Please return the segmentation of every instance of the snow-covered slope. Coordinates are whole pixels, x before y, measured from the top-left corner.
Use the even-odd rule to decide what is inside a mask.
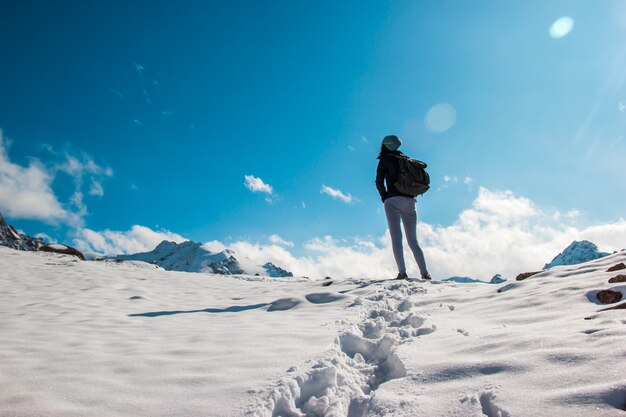
[[[543,269],[549,269],[555,266],[564,265],[574,265],[586,262],[609,255],[609,253],[604,252],[600,252],[595,244],[589,241],[584,240],[582,241],[574,241],[561,253],[554,258],[551,262],[545,265]]]
[[[6,223],[1,213],[0,214],[0,245],[9,247],[18,250],[33,251],[44,245],[45,243],[43,239],[31,237],[20,233],[12,226]]]
[[[248,261],[243,263],[238,260],[232,250],[226,249],[220,252],[212,252],[199,243],[188,241],[179,244],[168,241],[162,241],[153,251],[129,255],[118,255],[113,259],[142,261],[160,266],[166,270],[192,272],[203,272],[228,275],[237,274],[261,274],[273,277],[289,277],[293,275],[289,272],[268,262],[262,266],[258,266]]]
[[[611,266],[626,261],[626,251],[576,266],[558,266],[527,279],[495,285],[362,279],[311,281],[303,279],[277,280],[251,276],[224,276],[167,271],[142,262],[82,262],[73,257],[39,252],[22,252],[0,247],[0,415],[100,416],[291,416],[374,416],[623,416],[626,403],[625,310],[607,310],[595,297],[600,289],[626,293],[626,283],[609,284],[607,280],[620,272],[604,272]]]

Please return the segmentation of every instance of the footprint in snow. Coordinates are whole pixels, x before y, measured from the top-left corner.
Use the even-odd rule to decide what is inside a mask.
[[[481,406],[483,414],[488,417],[511,417],[510,413],[501,408],[495,404],[496,396],[492,391],[486,391],[480,395],[479,399]]]

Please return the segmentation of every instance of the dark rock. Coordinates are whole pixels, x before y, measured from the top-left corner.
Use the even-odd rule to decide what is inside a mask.
[[[610,304],[618,302],[622,299],[622,295],[621,292],[618,292],[610,290],[602,290],[598,292],[596,296],[599,301],[606,304]]]
[[[40,238],[34,238],[18,232],[13,226],[9,225],[5,222],[1,213],[0,214],[0,245],[9,247],[13,249],[28,251],[35,251],[45,244],[44,240]]]
[[[331,285],[334,282],[332,281],[326,281],[324,282],[323,282],[322,286],[326,287]]]
[[[608,268],[606,272],[612,272],[620,270],[626,269],[626,265],[624,263],[620,263]]]
[[[63,254],[72,255],[77,257],[82,260],[86,260],[84,256],[81,252],[74,248],[65,245],[55,244],[50,245],[45,245],[39,248],[39,251],[56,253]]]
[[[614,277],[610,278],[608,282],[611,283],[626,282],[626,275],[621,274]]]
[[[521,281],[526,279],[531,276],[538,274],[544,271],[537,271],[533,272],[527,272],[519,274],[516,278],[517,281]]]
[[[133,296],[128,299],[132,300],[136,300],[143,299],[143,297],[139,296]]]

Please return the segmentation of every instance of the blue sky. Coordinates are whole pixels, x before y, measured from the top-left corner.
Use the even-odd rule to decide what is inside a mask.
[[[0,128],[3,132],[6,161],[23,168],[36,161],[49,176],[49,189],[62,209],[73,215],[62,219],[9,208],[11,193],[0,194],[0,208],[14,225],[32,234],[42,231],[60,241],[73,239],[78,228],[125,231],[136,225],[171,231],[197,241],[261,241],[274,233],[295,244],[292,250],[299,251],[304,243],[327,234],[339,239],[384,235],[386,224],[373,182],[379,143],[385,134],[396,133],[404,140],[403,151],[428,163],[434,189],[418,201],[420,220],[431,225],[450,226],[477,200],[480,189],[510,191],[544,208],[562,213],[578,211],[580,227],[613,222],[622,217],[626,175],[623,165],[626,124],[626,7],[621,1],[441,2],[422,1],[198,2],[11,2],[3,2],[0,11]],[[569,32],[553,38],[548,31],[557,19],[567,16],[575,23]],[[253,192],[244,185],[246,175],[261,179],[273,192]],[[452,118],[439,130],[427,116],[433,108]],[[351,204],[321,192],[323,185],[353,197]],[[67,162],[73,158],[80,168],[72,170]]]

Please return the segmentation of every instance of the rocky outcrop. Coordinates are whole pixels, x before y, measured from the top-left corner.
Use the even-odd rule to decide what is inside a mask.
[[[624,263],[620,263],[608,268],[606,272],[614,272],[620,270],[626,269],[626,265]]]
[[[529,272],[521,273],[516,277],[516,281],[521,281],[526,279],[531,276],[538,274],[543,271],[537,271],[533,272]]]
[[[621,292],[614,291],[610,290],[602,290],[598,292],[596,296],[599,301],[606,304],[610,304],[618,302],[622,299],[622,295]]]
[[[12,226],[6,223],[1,213],[0,214],[0,245],[9,247],[14,249],[26,251],[35,251],[45,244],[44,240],[40,238],[34,238],[20,233]]]
[[[610,278],[608,282],[611,283],[613,283],[626,282],[626,275],[621,274],[614,277]]]
[[[57,253],[62,254],[71,255],[75,256],[84,261],[85,257],[83,253],[74,248],[70,247],[66,245],[56,244],[52,244],[48,245],[40,246],[39,251]]]
[[[293,273],[290,272],[284,269],[277,266],[270,262],[265,263],[263,267],[266,271],[268,276],[273,277],[293,277]]]

